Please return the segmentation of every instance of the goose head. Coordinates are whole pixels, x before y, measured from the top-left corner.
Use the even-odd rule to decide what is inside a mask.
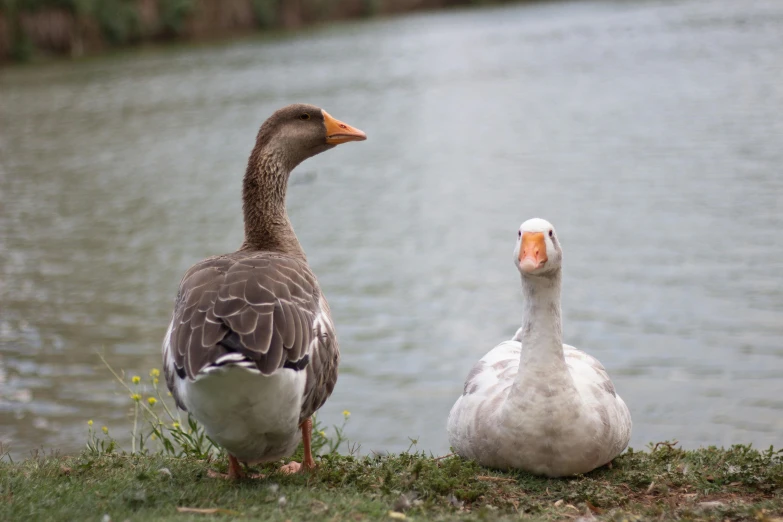
[[[292,167],[308,158],[332,148],[337,145],[352,141],[361,141],[366,139],[366,133],[338,120],[319,107],[307,104],[294,104],[279,109],[268,118],[260,128],[257,140],[257,147],[268,152],[274,152],[284,157]]]
[[[553,225],[544,219],[534,218],[526,221],[519,227],[517,240],[514,252],[514,263],[523,277],[543,276],[552,273],[561,267],[562,259],[562,250]]]

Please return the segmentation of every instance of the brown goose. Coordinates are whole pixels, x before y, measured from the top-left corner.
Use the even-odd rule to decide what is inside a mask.
[[[229,478],[244,477],[239,461],[248,463],[269,462],[293,454],[301,438],[305,449],[303,463],[292,462],[281,469],[289,473],[316,467],[310,450],[311,415],[323,405],[336,385],[339,350],[329,309],[284,208],[289,173],[302,161],[344,142],[366,140],[365,133],[337,120],[313,105],[297,104],[280,109],[261,125],[243,181],[244,242],[236,252],[205,259],[187,270],[180,284],[172,319],[162,345],[166,382],[179,407],[191,413],[204,427],[207,434],[229,452]]]

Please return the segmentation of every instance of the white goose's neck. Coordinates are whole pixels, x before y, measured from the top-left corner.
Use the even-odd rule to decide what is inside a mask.
[[[518,378],[524,378],[523,374],[540,371],[549,372],[566,369],[562,342],[561,303],[561,272],[559,268],[542,276],[522,277],[522,285],[525,302],[522,325],[514,339],[522,343],[523,349]]]
[[[578,410],[580,399],[563,353],[560,299],[561,289],[561,272],[559,268],[546,276],[522,277],[522,284],[525,301],[523,323],[513,339],[522,343],[522,348],[518,371],[503,407],[502,422],[507,426],[518,430],[520,415],[542,415],[552,419],[574,416]]]

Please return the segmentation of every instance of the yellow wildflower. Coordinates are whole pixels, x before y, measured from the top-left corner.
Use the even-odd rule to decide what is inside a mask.
[[[319,430],[319,434],[321,437],[325,437],[326,435],[325,431],[321,430],[320,432]]]
[[[147,400],[149,405],[152,406],[154,406],[156,403],[157,401],[158,400],[153,397],[149,397]]]
[[[131,395],[131,398],[132,400],[137,402],[141,400],[141,395],[136,393],[135,393]]]
[[[87,422],[88,426],[92,426],[93,424],[93,420],[88,420]]]
[[[160,376],[160,371],[156,368],[152,368],[154,369],[150,370],[150,376],[156,378]]]
[[[179,422],[173,422],[172,427],[176,429],[180,427],[180,426]]]
[[[101,428],[104,434],[108,434],[109,430],[107,426],[104,426]]]
[[[151,440],[156,440],[157,438],[158,437],[154,434],[151,435]]]
[[[346,419],[351,415],[350,411],[346,410],[345,411],[344,409],[343,414]]]
[[[153,384],[156,385],[159,383],[159,379],[158,378],[154,378],[153,380]]]
[[[133,384],[139,384],[141,379],[140,378],[139,376],[133,376],[132,379],[131,378]]]

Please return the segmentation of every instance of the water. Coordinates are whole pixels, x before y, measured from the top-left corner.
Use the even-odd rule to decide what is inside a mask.
[[[221,45],[141,51],[83,61],[6,69],[0,72],[0,440],[18,456],[41,446],[73,454],[84,444],[87,418],[109,426],[121,440],[130,431],[129,400],[95,356],[102,351],[113,367],[144,375],[160,364],[159,348],[182,272],[202,257],[235,249],[241,241],[240,182],[258,125],[275,109],[294,100],[315,103],[368,133],[368,142],[345,145],[306,162],[294,173],[288,211],[332,306],[343,353],[340,382],[321,414],[327,424],[339,422],[344,409],[353,412],[346,433],[365,450],[404,450],[417,438],[419,450],[448,452],[444,421],[472,363],[515,331],[521,319],[519,280],[511,258],[518,225],[532,215],[555,223],[565,249],[564,314],[566,341],[600,358],[635,417],[633,446],[674,438],[686,446],[783,443],[783,194],[783,3],[685,0],[681,1],[553,3],[437,13],[335,26],[274,39],[256,39]]]

